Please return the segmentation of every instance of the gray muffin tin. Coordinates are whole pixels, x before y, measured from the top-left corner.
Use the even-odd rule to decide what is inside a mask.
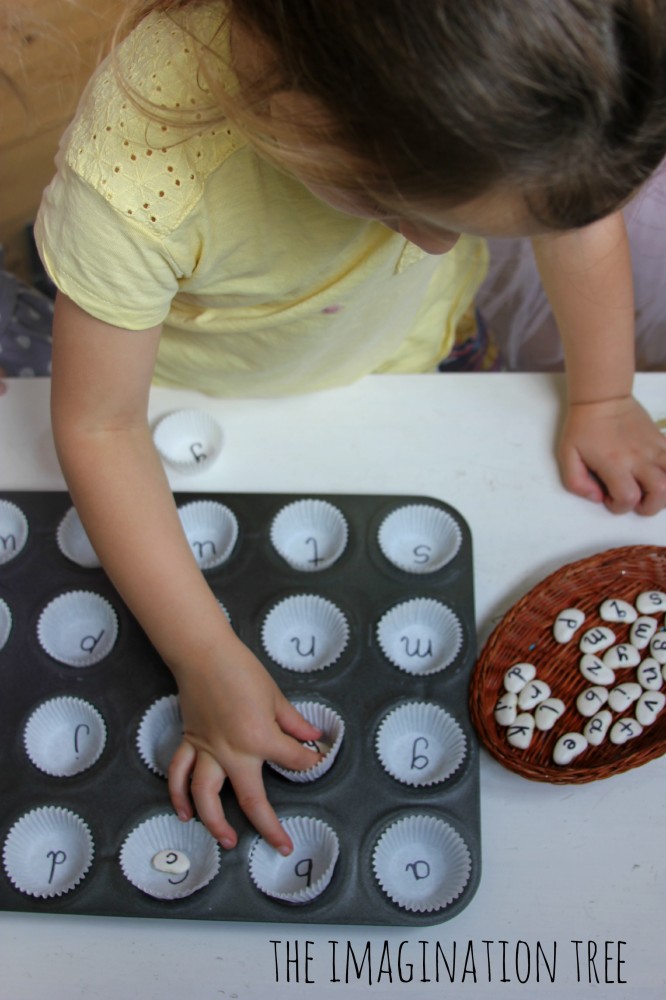
[[[471,900],[479,883],[481,862],[478,747],[467,710],[468,686],[476,655],[471,537],[467,524],[456,510],[438,500],[414,496],[321,495],[342,512],[350,529],[346,549],[334,566],[318,572],[296,572],[277,554],[270,541],[270,525],[278,511],[301,496],[278,494],[175,494],[178,506],[201,498],[219,501],[235,512],[240,534],[232,555],[222,567],[204,572],[210,586],[228,610],[233,627],[269,670],[290,700],[318,700],[333,707],[345,720],[346,734],[332,769],[315,781],[297,784],[265,767],[266,793],[279,816],[312,815],[326,821],[338,835],[341,851],[330,885],[317,899],[297,907],[264,895],[249,878],[248,856],[256,835],[226,786],[222,794],[226,813],[240,836],[236,850],[221,853],[220,870],[210,884],[185,898],[166,902],[145,894],[127,880],[119,864],[119,853],[126,836],[149,816],[171,812],[166,781],[143,764],[135,739],[143,714],[157,698],[176,692],[172,677],[100,569],[84,569],[61,555],[55,534],[72,501],[66,492],[3,492],[0,497],[20,507],[28,521],[29,535],[22,553],[0,566],[0,596],[11,609],[13,622],[9,639],[0,651],[0,845],[21,816],[44,805],[69,809],[86,821],[95,843],[92,865],[77,887],[60,896],[38,899],[15,888],[2,865],[0,873],[0,909],[15,911],[225,920],[419,926],[439,923],[457,915]],[[392,822],[411,813],[440,817],[461,835],[471,855],[471,874],[461,894],[447,906],[431,912],[413,912],[390,901],[372,871],[372,853],[378,837]],[[458,721],[468,741],[464,763],[444,782],[421,788],[398,782],[383,769],[375,749],[376,728],[390,708],[413,699],[438,703]],[[286,670],[271,661],[261,643],[261,626],[267,611],[282,598],[297,593],[315,593],[331,600],[346,616],[351,637],[340,659],[328,668],[307,675]],[[98,709],[107,724],[107,743],[98,761],[81,774],[66,778],[49,777],[32,764],[24,747],[24,729],[29,716],[42,702],[58,695],[83,697]],[[414,677],[389,663],[376,642],[376,623],[389,608],[413,597],[432,597],[449,607],[462,624],[463,642],[456,659],[441,672]],[[102,661],[84,669],[68,667],[51,658],[38,644],[37,623],[41,610],[59,593],[89,589],[109,599],[119,618],[119,635],[113,651]],[[462,544],[452,562],[431,574],[413,574],[396,568],[384,557],[377,542],[378,527],[389,513],[408,503],[428,503],[450,514],[462,531]]]

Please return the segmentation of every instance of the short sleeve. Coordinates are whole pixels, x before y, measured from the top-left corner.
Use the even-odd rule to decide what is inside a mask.
[[[187,264],[177,263],[170,251],[168,241],[125,218],[66,164],[61,161],[58,172],[44,194],[35,225],[35,239],[44,266],[56,287],[92,316],[110,324],[133,330],[147,329],[164,321],[182,278],[186,276]]]

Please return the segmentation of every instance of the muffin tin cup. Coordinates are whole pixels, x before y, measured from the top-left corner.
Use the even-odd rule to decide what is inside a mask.
[[[216,501],[206,500],[196,500],[179,507],[179,515],[182,526],[198,565],[203,570],[210,570],[222,566],[231,556],[237,542],[239,529],[236,517],[227,506]]]
[[[312,902],[326,890],[331,880],[339,855],[339,839],[334,830],[325,822],[312,816],[295,816],[281,819],[282,825],[291,838],[294,846],[293,853],[285,857],[261,838],[256,839],[251,849],[249,860],[249,871],[253,882],[260,891],[267,895],[293,905],[300,905]]]
[[[84,568],[91,569],[100,567],[101,563],[91,543],[75,508],[71,507],[58,526],[57,535],[57,541],[59,548],[63,555],[74,563]]]
[[[329,706],[315,702],[297,702],[293,703],[295,708],[310,722],[321,731],[322,737],[317,746],[312,748],[323,754],[323,758],[306,770],[300,771],[287,769],[269,761],[269,766],[275,771],[291,781],[298,783],[304,783],[314,781],[321,777],[330,770],[336,758],[344,737],[345,725],[341,716]]]
[[[8,641],[11,633],[13,620],[11,610],[7,602],[0,598],[0,652],[4,648]]]
[[[323,821],[333,832],[332,872],[315,869],[312,850],[292,858],[291,886],[268,880],[269,893],[257,887],[248,864],[258,834],[241,810],[228,780],[221,791],[223,810],[240,838],[236,851],[219,853],[219,866],[200,865],[198,845],[178,839],[191,826],[174,817],[165,776],[184,729],[172,675],[101,569],[76,562],[57,542],[58,529],[73,505],[66,492],[0,494],[22,512],[31,532],[21,552],[0,569],[0,597],[11,610],[11,632],[0,657],[0,759],[0,853],[17,819],[39,807],[61,809],[80,817],[94,837],[94,860],[67,880],[59,842],[52,846],[54,867],[20,892],[8,877],[0,879],[0,909],[146,918],[421,926],[451,919],[470,902],[481,874],[478,754],[466,713],[468,681],[475,659],[471,541],[463,518],[447,504],[425,498],[381,496],[177,493],[174,499],[179,511],[202,503],[227,510],[233,530],[223,561],[210,569],[209,584],[215,599],[227,608],[236,634],[263,663],[266,671],[293,705],[322,731],[326,752],[306,772],[282,773],[267,765],[262,772],[268,798],[278,817]],[[429,909],[396,902],[379,884],[371,862],[379,838],[403,815],[438,815],[463,836],[471,854],[472,872],[462,892],[447,905]],[[423,599],[447,608],[460,625],[461,647],[446,668],[420,673],[396,668],[378,642],[378,624],[392,608]],[[379,528],[391,511],[427,501],[458,523],[464,540],[453,561],[433,573],[406,573],[392,565],[379,548]],[[428,773],[437,731],[420,719],[408,750],[410,776],[417,770],[424,783],[401,781],[384,768],[376,743],[381,724],[397,709],[414,702],[437,706],[454,719],[468,738],[463,762],[447,777]],[[270,531],[280,513],[303,500],[324,501],[340,512],[348,529],[345,548],[321,573],[294,568],[277,552]],[[56,600],[79,592],[98,607],[113,609],[115,641],[92,669],[71,669],[60,649],[71,615],[66,607],[49,653],[38,642],[37,622]],[[28,723],[47,703],[71,697],[97,710],[106,730],[103,749],[54,773],[46,773],[56,756],[40,739],[25,741]],[[286,602],[291,612],[306,597],[305,627],[300,613],[279,628],[294,665],[283,666],[264,629],[271,612]],[[65,748],[87,752],[89,719],[81,717],[76,713],[63,723]],[[127,862],[145,823],[165,815],[175,824],[142,848],[136,869]],[[103,630],[85,626],[66,649],[99,655]],[[210,535],[196,533],[202,556]],[[297,838],[312,847],[300,829]]]
[[[7,564],[21,554],[27,542],[29,534],[29,528],[27,519],[19,506],[9,500],[0,499],[0,566]]]
[[[455,661],[462,646],[463,637],[461,623],[453,611],[438,601],[430,598],[417,598],[401,603],[388,610],[379,621],[377,628],[378,642],[387,659],[398,668],[410,674],[419,675],[429,675],[443,670]]]
[[[470,852],[463,838],[444,820],[428,815],[407,815],[390,825],[380,837],[375,847],[372,860],[373,870],[381,888],[396,905],[412,912],[427,913],[440,912],[460,896],[469,881],[472,865]]]
[[[19,892],[44,899],[63,895],[76,888],[87,873],[92,863],[94,851],[92,835],[85,821],[72,811],[61,807],[45,806],[26,813],[12,827],[5,841],[3,856],[5,870],[11,882]]]
[[[376,744],[377,755],[388,774],[400,783],[411,786],[427,787],[447,780],[460,768],[467,754],[467,741],[464,733],[457,721],[439,705],[423,702],[410,702],[395,707],[384,717],[377,731]]]
[[[194,819],[184,823],[172,814],[162,814],[147,819],[133,830],[126,838],[120,851],[119,860],[123,873],[130,883],[146,894],[157,899],[168,901],[183,899],[204,888],[216,877],[220,866],[220,850],[218,844],[199,821]],[[175,856],[179,863],[169,867],[169,856]]]
[[[314,499],[303,499],[289,504],[281,509],[272,522],[270,533],[271,542],[278,553],[292,568],[304,572],[314,572],[326,569],[335,563],[343,553],[347,544],[348,530],[346,519],[337,507],[326,501]]]
[[[383,520],[378,533],[378,540],[381,550],[388,561],[405,572],[418,575],[437,572],[453,560],[459,551],[462,541],[462,535],[458,522],[446,512],[437,507],[422,503],[405,505],[396,509]]]
[[[54,660],[72,667],[81,668],[92,666],[107,657],[115,645],[118,633],[118,622],[115,610],[105,598],[93,591],[68,591],[52,600],[42,611],[37,626],[38,639],[41,646]]]
[[[301,594],[286,598],[273,607],[264,620],[261,633],[263,647],[272,660],[287,670],[303,673],[308,673],[323,670],[336,662],[345,650],[349,639],[349,627],[344,614],[330,601],[316,594]]]
[[[24,731],[24,742],[27,755],[35,766],[44,773],[54,777],[71,777],[85,771],[98,761],[106,744],[107,732],[104,720],[95,707],[83,699],[74,697],[56,697],[40,705],[30,716]]]
[[[166,778],[170,762],[176,750],[182,741],[182,721],[178,696],[174,694],[165,696],[157,700],[147,709],[142,718],[137,733],[137,747],[139,755],[148,768],[161,777]]]

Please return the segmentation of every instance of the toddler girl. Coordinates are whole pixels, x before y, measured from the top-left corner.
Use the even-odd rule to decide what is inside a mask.
[[[433,371],[451,349],[485,271],[485,236],[529,236],[565,342],[570,399],[560,445],[562,476],[569,489],[616,510],[654,514],[666,504],[666,442],[632,396],[633,344],[630,268],[619,208],[653,171],[666,151],[666,0],[464,0],[145,0],[136,7],[132,30],[90,84],[59,152],[57,175],[45,193],[35,232],[45,266],[59,290],[54,323],[52,412],[56,445],[72,496],[108,574],[177,679],[185,733],[169,771],[170,796],[182,820],[197,814],[224,847],[233,847],[237,835],[224,816],[219,791],[227,778],[255,828],[285,854],[292,848],[265,795],[260,769],[267,759],[296,770],[313,764],[313,751],[300,744],[319,735],[289,704],[259,662],[233,633],[193,559],[149,431],[145,415],[151,381],[223,395],[279,395],[343,384],[369,373]]]

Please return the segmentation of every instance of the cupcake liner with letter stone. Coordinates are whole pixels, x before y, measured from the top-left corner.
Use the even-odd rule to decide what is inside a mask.
[[[268,762],[271,768],[290,780],[299,783],[315,781],[328,771],[332,766],[336,758],[344,736],[345,727],[344,722],[340,715],[327,705],[311,701],[293,702],[295,708],[300,714],[320,730],[322,734],[317,746],[311,748],[323,754],[323,758],[306,770],[302,771],[286,769],[272,762]]]
[[[220,861],[220,846],[199,821],[193,819],[185,824],[172,814],[161,814],[148,819],[134,829],[125,839],[120,852],[120,864],[126,878],[144,893],[158,899],[175,900],[187,897],[209,884],[219,871]]]

